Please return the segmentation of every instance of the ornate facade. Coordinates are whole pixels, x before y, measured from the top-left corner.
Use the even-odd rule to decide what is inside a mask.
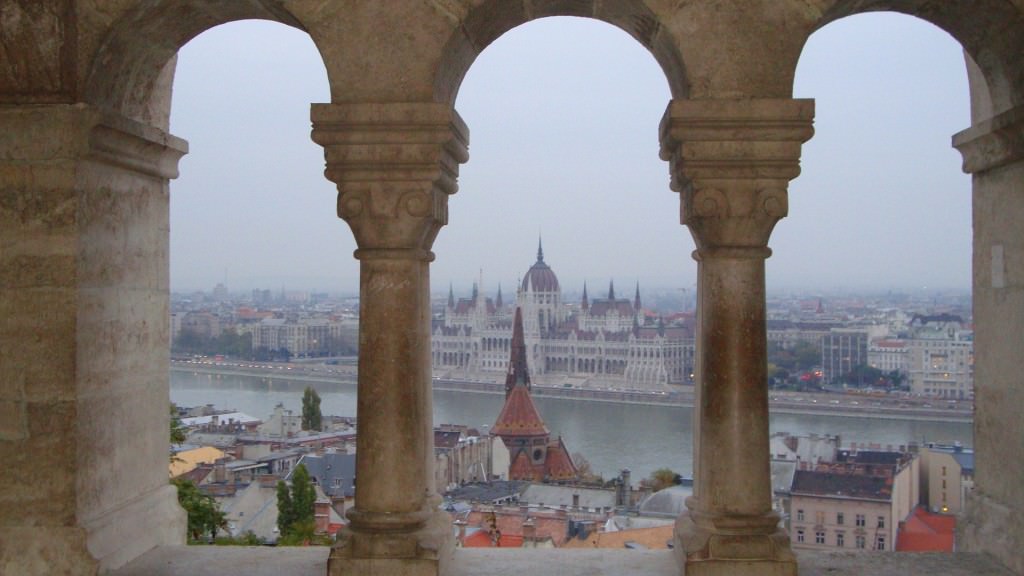
[[[531,373],[545,384],[612,387],[630,389],[662,390],[668,385],[692,382],[694,347],[694,317],[681,313],[667,318],[648,315],[643,308],[638,284],[633,299],[615,297],[614,283],[610,283],[607,298],[589,299],[586,284],[578,306],[564,303],[556,274],[544,260],[543,248],[539,245],[536,262],[529,268],[517,290],[516,305],[522,310],[527,354]],[[512,332],[513,307],[505,306],[500,287],[495,299],[488,298],[475,286],[471,298],[456,300],[451,289],[443,317],[435,320],[431,345],[435,376],[493,379],[506,371]]]

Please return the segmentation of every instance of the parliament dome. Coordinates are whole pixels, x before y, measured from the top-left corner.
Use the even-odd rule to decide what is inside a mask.
[[[560,287],[557,277],[551,268],[544,262],[542,246],[540,243],[538,246],[537,261],[530,268],[522,281],[521,289],[525,292],[560,292]]]

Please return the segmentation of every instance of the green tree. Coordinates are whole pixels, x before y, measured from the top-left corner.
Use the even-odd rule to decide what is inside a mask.
[[[182,445],[187,439],[186,431],[180,420],[177,416],[177,408],[174,403],[170,403],[170,432],[169,439],[171,444],[176,445]]]
[[[199,541],[203,535],[209,533],[212,540],[216,539],[218,530],[226,527],[226,519],[218,504],[212,497],[202,493],[191,480],[177,478],[170,481],[177,489],[179,503],[188,514],[187,531],[188,540],[193,543]]]
[[[277,483],[277,500],[278,512],[277,525],[280,536],[283,537],[291,531],[292,524],[295,522],[294,507],[289,489],[286,483],[282,480]]]
[[[286,545],[290,544],[295,545],[312,541],[312,535],[315,529],[314,514],[314,508],[316,497],[315,489],[305,466],[301,464],[293,470],[290,489],[282,480],[277,484],[279,544]]]
[[[658,491],[665,488],[682,483],[682,476],[668,468],[661,468],[654,470],[646,480],[646,484],[654,491]]]
[[[301,425],[303,430],[311,430],[320,431],[322,426],[322,416],[320,408],[321,399],[316,391],[311,387],[306,387],[302,400],[302,418]]]

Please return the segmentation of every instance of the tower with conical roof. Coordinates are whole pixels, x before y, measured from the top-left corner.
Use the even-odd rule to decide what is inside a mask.
[[[577,478],[577,471],[561,438],[551,440],[550,433],[532,400],[522,313],[518,307],[515,312],[508,370],[505,383],[506,400],[491,431],[495,435],[500,437],[510,452],[509,479],[535,481],[556,480],[569,480]]]

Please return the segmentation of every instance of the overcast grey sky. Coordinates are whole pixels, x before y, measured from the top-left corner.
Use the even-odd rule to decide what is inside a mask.
[[[679,221],[679,198],[668,187],[668,166],[658,158],[657,126],[670,96],[663,74],[647,51],[622,31],[597,21],[558,17],[531,22],[504,35],[482,53],[463,82],[456,107],[471,129],[470,162],[461,167],[460,191],[450,199],[450,221],[434,244],[433,289],[466,291],[482,272],[488,293],[500,282],[507,296],[535,258],[538,235],[543,234],[545,256],[566,291],[604,289],[611,278],[626,292],[638,280],[644,288],[692,287],[696,274],[691,237]],[[969,126],[968,92],[961,49],[950,36],[922,21],[894,14],[869,14],[836,21],[811,37],[799,64],[794,96],[816,98],[816,136],[803,147],[803,174],[790,185],[790,216],[777,225],[770,244],[775,254],[768,261],[768,288],[935,289],[970,287],[970,182],[949,142],[952,134]],[[256,288],[356,292],[359,266],[352,256],[355,244],[347,225],[335,216],[335,187],[323,177],[323,150],[309,139],[309,103],[330,101],[325,71],[314,46],[303,32],[267,22],[241,22],[218,27],[194,39],[181,50],[174,89],[171,132],[190,141],[191,152],[180,162],[181,176],[171,186],[171,289],[210,289],[220,281],[233,290]]]

